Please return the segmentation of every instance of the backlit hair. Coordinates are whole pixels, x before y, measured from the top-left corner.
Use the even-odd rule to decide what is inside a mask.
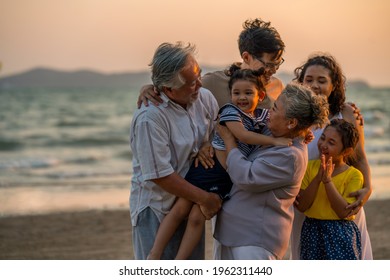
[[[255,56],[262,57],[264,53],[274,54],[273,59],[279,59],[283,54],[285,47],[285,45],[280,35],[276,29],[272,27],[270,22],[266,22],[259,18],[252,20],[246,20],[243,24],[243,29],[240,34],[238,39],[238,43],[240,55],[245,51]]]
[[[239,80],[245,80],[250,82],[254,84],[259,92],[264,92],[265,94],[266,90],[265,87],[262,81],[262,77],[265,71],[263,67],[257,70],[246,69],[242,69],[238,66],[236,64],[232,64],[229,69],[227,73],[230,77],[228,84],[230,91],[232,88],[234,83]]]
[[[296,129],[298,131],[310,128],[311,126],[322,127],[328,122],[328,115],[329,113],[328,104],[325,96],[321,95],[316,95],[312,90],[305,86],[301,85],[297,83],[289,83],[282,92],[281,95],[285,97],[284,101],[286,113],[286,118],[293,119],[297,119],[297,125]]]
[[[176,44],[166,43],[162,43],[156,50],[153,57],[152,62],[148,65],[151,66],[152,78],[153,85],[160,91],[165,87],[177,89],[184,85],[186,81],[183,78],[180,73],[186,65],[189,56],[194,56],[196,50],[195,46],[189,43],[185,45],[181,42],[177,42]]]
[[[330,123],[325,127],[324,131],[329,127],[334,127],[341,137],[343,146],[343,150],[347,149],[348,148],[355,148],[359,140],[359,133],[355,126],[353,124],[346,121],[342,119],[334,119],[330,121]]]
[[[294,80],[298,81],[300,83],[304,83],[304,77],[306,73],[308,67],[318,65],[323,67],[329,70],[331,82],[332,82],[333,89],[328,99],[330,114],[335,115],[339,113],[346,99],[345,94],[346,79],[339,64],[337,62],[334,57],[328,54],[313,54],[302,66],[298,67],[294,70],[295,76]]]

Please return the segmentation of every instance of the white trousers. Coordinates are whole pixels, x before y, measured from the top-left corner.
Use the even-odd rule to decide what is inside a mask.
[[[214,240],[218,243],[217,250],[214,250],[215,254],[214,258],[220,260],[277,260],[276,256],[267,250],[261,247],[255,246],[241,246],[233,247],[225,246]]]

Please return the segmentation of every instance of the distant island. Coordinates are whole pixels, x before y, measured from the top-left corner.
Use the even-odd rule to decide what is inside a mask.
[[[132,72],[128,72],[108,74],[90,70],[68,71],[64,71],[45,68],[35,68],[25,72],[0,78],[0,90],[30,88],[87,88],[120,88],[137,89],[146,84],[151,83],[150,74],[148,71]],[[286,72],[281,72],[274,76],[276,76],[282,80],[285,85],[292,80],[294,74]],[[370,88],[368,83],[359,79],[358,81],[348,81],[348,87]],[[223,68],[211,67],[207,66],[202,68],[204,73],[214,71]]]
[[[88,70],[70,71],[63,71],[45,68],[34,68],[34,69],[18,74],[0,78],[0,89],[38,88],[135,88],[146,83],[150,83],[150,75],[147,71],[131,73],[126,73],[106,74],[95,71]]]

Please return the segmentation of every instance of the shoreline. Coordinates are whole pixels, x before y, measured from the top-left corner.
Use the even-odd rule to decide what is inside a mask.
[[[49,214],[23,215],[18,216],[0,217],[0,259],[5,260],[112,260],[129,260],[134,259],[132,251],[130,217],[128,209],[110,210],[91,210],[75,212],[61,212]],[[369,200],[365,206],[368,230],[370,235],[374,258],[376,260],[390,260],[390,218],[389,199]],[[206,260],[212,259],[212,239],[209,221],[206,225]]]
[[[91,182],[85,182],[79,183],[73,182],[60,185],[54,185],[50,184],[41,186],[30,186],[0,187],[0,218],[5,217],[15,217],[27,215],[39,215],[63,212],[77,212],[95,210],[121,210],[128,209],[129,205],[130,188],[128,179],[115,184],[109,182],[98,187]],[[373,201],[390,200],[390,189],[386,186],[390,178],[387,170],[378,170],[372,173],[372,181],[374,189],[369,201]]]

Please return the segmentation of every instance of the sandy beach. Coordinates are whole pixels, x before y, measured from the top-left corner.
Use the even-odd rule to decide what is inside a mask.
[[[7,217],[0,218],[0,259],[25,260],[99,260],[103,259],[112,260],[129,260],[134,258],[132,251],[131,238],[131,228],[128,210],[92,210],[81,212],[70,212],[42,215]],[[374,259],[378,260],[383,259],[390,260],[390,207],[390,200],[371,200],[365,205],[368,227],[373,249]],[[206,232],[206,259],[211,259],[212,240],[209,223],[207,223]]]

